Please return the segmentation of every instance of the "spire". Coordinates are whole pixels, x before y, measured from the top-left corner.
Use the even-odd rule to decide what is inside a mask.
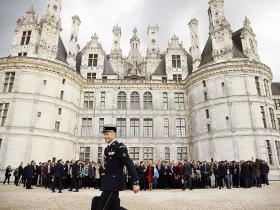
[[[213,57],[215,62],[221,62],[229,60],[233,58],[233,47],[232,34],[231,27],[229,23],[226,19],[224,15],[224,0],[210,0],[209,3],[209,7],[208,11],[209,17],[209,24],[210,22],[209,30],[210,28],[209,34],[211,38],[213,51],[212,54]]]
[[[131,46],[131,50],[135,49],[133,50],[139,50],[140,40],[137,35],[137,30],[135,26],[133,30],[133,35],[130,41]]]
[[[128,61],[132,66],[131,70],[129,74],[132,75],[137,75],[138,69],[139,71],[138,67],[142,62],[142,58],[141,54],[139,50],[140,42],[140,40],[137,35],[137,31],[136,26],[133,30],[133,36],[130,41],[130,49],[128,57]]]
[[[158,57],[159,55],[158,37],[159,28],[158,25],[154,26],[150,26],[149,24],[147,31],[148,37],[148,43],[147,56],[150,57]]]
[[[51,59],[57,59],[58,49],[59,36],[62,29],[61,26],[61,20],[60,16],[62,4],[62,0],[48,0],[48,5],[42,18],[40,22],[41,27],[42,25],[42,30],[38,49],[38,53],[40,57]]]
[[[76,67],[76,57],[78,53],[79,49],[78,40],[79,27],[81,22],[79,17],[76,15],[72,17],[72,27],[70,36],[69,49],[67,60],[67,61],[71,67],[75,69]]]
[[[48,0],[48,5],[44,14],[43,19],[44,20],[55,23],[56,24],[60,27],[61,27],[61,20],[60,16],[62,5],[62,0]]]
[[[251,25],[251,23],[248,17],[246,15],[245,18],[243,25],[244,29],[246,29],[252,32],[253,32]]]
[[[32,23],[37,22],[37,17],[35,17],[35,11],[33,6],[31,6],[26,12],[26,14],[23,18],[18,20],[18,23]]]
[[[243,28],[241,32],[242,44],[243,50],[245,55],[251,60],[256,61],[260,61],[260,58],[258,52],[257,45],[257,41],[255,37],[256,37],[251,26],[251,23],[248,17],[245,17],[244,23],[243,24]]]
[[[117,25],[116,24],[113,28],[112,33],[113,31],[113,43],[111,51],[111,56],[122,57],[122,51],[120,46],[121,36],[121,28]]]
[[[197,69],[199,65],[201,60],[200,47],[199,37],[198,26],[198,20],[194,18],[194,19],[191,20],[188,25],[189,25],[191,40],[191,46],[190,51],[193,61],[193,69],[195,70]]]

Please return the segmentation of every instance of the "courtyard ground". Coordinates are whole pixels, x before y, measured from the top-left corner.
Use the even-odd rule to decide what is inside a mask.
[[[142,191],[135,195],[132,191],[124,191],[120,193],[121,205],[130,210],[185,210],[189,209],[200,210],[209,210],[242,209],[246,210],[253,209],[265,210],[274,209],[280,210],[280,182],[272,182],[268,187],[244,189],[243,188],[235,189],[196,189],[191,191],[173,190],[164,190]],[[3,186],[1,182],[0,187],[0,209],[3,210],[90,210],[91,200],[93,196],[100,195],[100,191],[91,189],[83,189],[76,193],[65,190],[61,194],[52,192],[43,188],[36,188],[32,190],[26,190],[21,186],[17,187],[12,184]]]

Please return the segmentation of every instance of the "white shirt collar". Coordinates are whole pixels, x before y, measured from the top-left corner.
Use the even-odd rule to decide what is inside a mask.
[[[116,141],[118,140],[116,139],[115,139],[109,143],[108,146],[110,146]]]

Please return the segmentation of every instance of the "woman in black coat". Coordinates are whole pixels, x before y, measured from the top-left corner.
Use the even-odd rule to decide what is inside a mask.
[[[6,182],[6,180],[8,180],[8,184],[10,184],[10,178],[12,170],[10,165],[8,165],[8,167],[6,169],[5,175],[5,179],[3,183],[4,185]]]

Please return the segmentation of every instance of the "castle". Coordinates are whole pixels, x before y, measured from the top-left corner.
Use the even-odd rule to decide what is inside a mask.
[[[209,0],[209,38],[201,53],[200,46],[198,20],[192,19],[188,24],[191,38],[190,49],[186,50],[177,36],[172,36],[165,51],[161,53],[158,43],[159,29],[157,25],[147,27],[148,45],[146,54],[142,55],[139,49],[140,41],[135,27],[130,42],[130,50],[127,56],[123,54],[120,43],[122,32],[117,24],[112,31],[113,41],[111,51],[107,54],[103,49],[95,33],[83,49],[78,46],[80,20],[79,16],[73,16],[71,33],[69,37],[69,50],[65,48],[60,36],[62,28],[60,16],[63,0],[48,0],[48,5],[43,16],[38,20],[32,7],[27,11],[25,16],[17,21],[11,48],[11,56],[0,58],[0,168],[4,169],[8,165],[17,166],[21,161],[28,162],[33,159],[37,161],[45,161],[54,157],[66,160],[79,159],[90,161],[102,161],[103,150],[106,146],[101,131],[104,124],[115,124],[118,128],[118,139],[126,144],[132,160],[179,160],[183,159],[212,161],[227,160],[245,160],[258,158],[266,160],[270,165],[272,177],[279,179],[280,143],[280,118],[276,117],[277,102],[271,91],[272,74],[269,67],[260,62],[256,38],[248,18],[245,18],[242,28],[234,32],[224,14],[224,0]]]

